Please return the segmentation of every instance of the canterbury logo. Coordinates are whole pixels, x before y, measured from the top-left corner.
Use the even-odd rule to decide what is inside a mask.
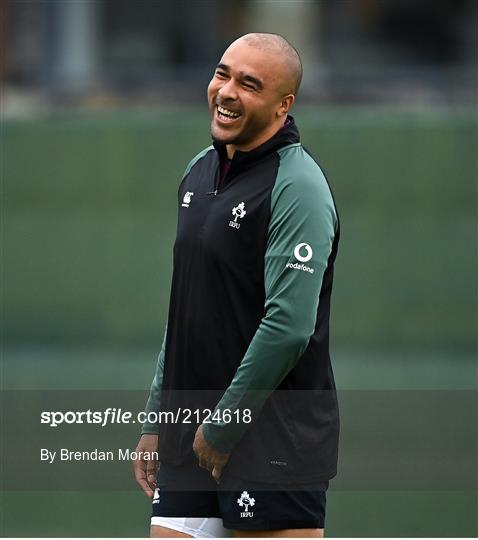
[[[184,195],[183,200],[182,207],[188,208],[190,203],[191,203],[191,198],[194,194],[194,192],[189,192],[189,191]]]

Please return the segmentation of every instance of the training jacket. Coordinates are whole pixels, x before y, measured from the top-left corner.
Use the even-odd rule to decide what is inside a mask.
[[[334,379],[329,354],[329,317],[334,264],[339,238],[339,220],[330,188],[319,166],[301,144],[294,120],[290,116],[286,125],[264,144],[249,152],[236,151],[226,176],[219,187],[221,159],[226,157],[226,146],[216,143],[198,154],[187,167],[178,191],[178,224],[174,253],[173,274],[167,327],[146,411],[172,411],[177,421],[162,421],[158,424],[144,424],[142,433],[159,433],[159,454],[162,461],[178,464],[191,457],[194,434],[199,424],[191,412],[208,409],[225,416],[212,415],[204,427],[204,435],[209,444],[218,451],[232,453],[224,472],[261,481],[297,483],[331,479],[336,473],[338,448],[339,420]],[[242,415],[244,410],[251,412],[251,421]]]

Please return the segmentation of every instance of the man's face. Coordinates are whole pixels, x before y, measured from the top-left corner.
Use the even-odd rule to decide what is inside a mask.
[[[284,69],[281,59],[271,52],[252,47],[243,40],[235,42],[227,49],[216,68],[214,75],[208,87],[208,101],[211,114],[211,132],[213,140],[226,144],[233,145],[236,149],[249,150],[264,142],[278,129],[285,119],[285,113],[282,108],[284,81]]]

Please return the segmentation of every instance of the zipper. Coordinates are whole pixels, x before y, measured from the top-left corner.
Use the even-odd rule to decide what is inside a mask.
[[[214,190],[206,193],[208,195],[213,195],[217,197],[219,185],[218,187],[219,182],[220,172],[220,162],[219,162],[215,172],[214,179]]]
[[[207,192],[206,191],[206,195],[212,195],[217,196],[217,194],[228,186],[231,182],[232,181],[230,181],[226,183],[226,179],[230,176],[230,168],[228,172],[222,180],[221,186],[218,186],[219,182],[220,172],[220,164],[218,164],[218,166],[216,170],[214,182],[215,189],[213,191]]]

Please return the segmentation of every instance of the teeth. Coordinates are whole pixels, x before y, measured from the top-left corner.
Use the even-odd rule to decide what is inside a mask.
[[[237,118],[241,115],[240,114],[229,110],[225,108],[224,107],[218,106],[218,110],[222,115],[227,116],[231,118]]]

